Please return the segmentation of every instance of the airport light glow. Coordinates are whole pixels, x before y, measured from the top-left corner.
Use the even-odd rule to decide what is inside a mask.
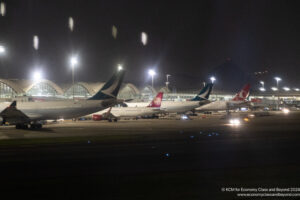
[[[5,47],[1,45],[0,46],[0,54],[4,54],[5,52]]]
[[[241,123],[239,119],[230,119],[229,121],[230,125],[235,126],[239,126]]]
[[[282,88],[286,91],[290,91],[290,88],[288,87],[284,87]]]
[[[298,88],[294,88],[295,91],[300,91],[300,89]]]
[[[279,91],[279,82],[279,81],[283,80],[279,77],[275,77],[276,83],[277,83],[277,87],[276,91]],[[280,100],[279,96],[279,92],[278,93],[277,98],[278,98],[276,108],[278,111],[279,107],[279,98]]]
[[[267,90],[263,87],[260,87],[259,90],[263,92]]]
[[[71,67],[73,68],[78,64],[78,60],[76,56],[72,56],[70,59]]]
[[[148,72],[149,75],[151,76],[155,76],[156,74],[156,72],[152,69],[151,68]]]
[[[74,86],[74,81],[75,77],[74,79],[75,73],[74,75],[75,71],[74,73],[75,70],[74,69],[77,64],[78,64],[78,60],[77,56],[72,56],[70,59],[70,61],[72,69],[72,85]],[[74,96],[75,92],[74,87],[71,87],[74,89],[72,89],[73,95],[73,99],[74,101]]]
[[[35,82],[37,82],[41,81],[43,76],[42,77],[42,72],[40,71],[34,71],[32,77]]]
[[[154,85],[154,77],[156,74],[156,72],[152,69],[151,68],[148,72],[148,73],[151,77],[152,81],[152,88]]]
[[[273,87],[271,88],[273,91],[277,91],[279,89],[277,87]]]
[[[245,117],[244,120],[245,122],[249,122],[249,118]]]
[[[118,67],[118,71],[119,71],[123,70],[123,66],[119,64]]]
[[[260,81],[260,84],[263,86],[260,88],[264,88],[264,81]],[[264,89],[264,91],[265,91],[265,90]]]
[[[287,108],[283,108],[282,111],[284,114],[287,114],[291,111]]]
[[[183,120],[187,120],[188,118],[188,116],[186,115],[181,115],[181,119]]]
[[[216,79],[213,75],[210,79],[212,84],[213,84]]]
[[[282,80],[280,77],[276,77],[274,78],[277,82]]]

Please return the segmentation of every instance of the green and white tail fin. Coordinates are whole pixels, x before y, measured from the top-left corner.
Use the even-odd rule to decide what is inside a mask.
[[[117,96],[124,78],[125,72],[124,70],[120,70],[120,71],[115,72],[109,81],[107,81],[104,85],[95,95],[88,99],[91,100],[100,100],[113,99],[117,98]]]

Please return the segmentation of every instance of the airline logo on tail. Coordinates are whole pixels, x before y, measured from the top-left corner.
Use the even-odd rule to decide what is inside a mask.
[[[120,88],[125,74],[125,71],[123,70],[115,73],[109,81],[104,84],[104,86],[92,97],[88,99],[92,100],[100,100],[116,98],[118,94]]]
[[[159,92],[157,95],[150,103],[147,107],[160,107],[161,105],[162,100],[163,96],[163,92]]]
[[[248,85],[245,85],[241,91],[235,95],[235,97],[231,100],[236,101],[243,101],[249,96],[250,90],[250,84],[246,84]]]
[[[190,100],[193,101],[200,101],[209,99],[209,97],[213,87],[213,84],[211,83],[207,83],[209,84],[206,84],[204,88],[200,91],[198,95],[192,99]]]

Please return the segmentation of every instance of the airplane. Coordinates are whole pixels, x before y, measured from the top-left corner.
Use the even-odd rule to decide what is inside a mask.
[[[242,90],[235,95],[235,97],[230,100],[226,101],[215,101],[205,105],[203,105],[195,109],[197,111],[214,111],[231,110],[240,107],[244,105],[247,105],[248,103],[245,99],[249,96],[250,84],[246,84],[242,89]]]
[[[27,129],[29,124],[31,128],[42,128],[42,121],[45,120],[70,119],[75,118],[99,111],[105,109],[114,105],[118,103],[117,96],[125,74],[124,69],[119,71],[115,72],[108,82],[106,82],[102,88],[93,96],[88,99],[84,100],[60,100],[52,101],[30,102],[19,102],[13,101],[9,106],[9,102],[4,103],[0,103],[0,116],[2,119],[2,124],[8,123],[11,125],[15,125],[17,129]]]
[[[92,118],[95,120],[107,120],[111,122],[113,119],[115,122],[120,118],[136,118],[144,116],[152,116],[161,112],[160,108],[163,96],[163,92],[159,92],[157,95],[150,103],[147,107],[112,107],[107,110],[102,111],[92,114]]]
[[[178,102],[172,101],[162,101],[161,108],[161,112],[168,113],[180,113],[178,114],[189,112],[187,111],[192,111],[196,108],[202,105],[206,104],[210,102],[208,99],[213,87],[213,83],[209,83],[205,85],[205,86],[194,98],[187,101]],[[130,107],[138,107],[142,105],[146,105],[143,103],[125,103]]]

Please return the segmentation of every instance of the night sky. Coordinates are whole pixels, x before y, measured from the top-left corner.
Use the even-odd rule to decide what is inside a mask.
[[[198,87],[213,74],[224,83],[234,79],[236,74],[227,75],[221,78],[221,74],[215,74],[225,65],[232,65],[245,75],[251,76],[255,71],[268,70],[269,76],[280,75],[283,79],[283,83],[291,87],[299,87],[300,45],[300,12],[296,1],[264,1],[260,0],[244,1],[181,1],[177,3],[173,1],[97,1],[77,0],[67,1],[59,0],[55,1],[39,0],[6,0],[6,16],[0,18],[0,42],[6,46],[7,50],[6,56],[2,57],[1,78],[14,78],[23,79],[30,78],[30,72],[36,68],[42,68],[45,78],[59,83],[71,82],[71,72],[68,58],[73,54],[78,54],[81,65],[76,70],[76,80],[94,82],[107,80],[120,62],[127,70],[125,81],[140,85],[151,84],[146,70],[153,68],[157,70],[158,76],[155,80],[155,85],[163,85],[167,74],[171,74],[171,84],[180,87]],[[144,47],[139,39],[142,31],[148,33],[148,44]],[[39,51],[34,50],[32,45],[33,35],[39,35]],[[72,33],[68,28],[68,16],[74,17],[75,27]],[[116,26],[118,30],[117,40],[113,38],[111,33],[112,25]],[[241,88],[239,83],[231,87]],[[269,84],[276,83],[271,79]]]

